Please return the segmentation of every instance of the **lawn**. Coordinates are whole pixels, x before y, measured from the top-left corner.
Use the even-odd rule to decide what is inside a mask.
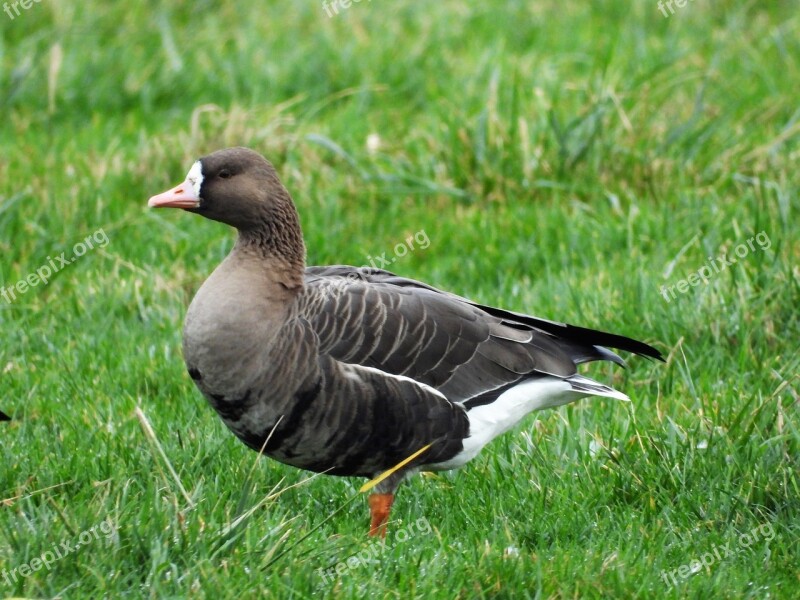
[[[800,138],[800,19],[795,2],[641,2],[554,0],[496,2],[375,0],[323,6],[323,2],[67,2],[43,0],[0,12],[0,324],[0,409],[13,418],[0,426],[0,597],[51,598],[792,598],[800,585],[800,283],[798,217]],[[232,144],[252,147],[273,160],[301,215],[310,264],[391,264],[391,270],[488,304],[642,339],[663,351],[666,364],[628,356],[629,369],[593,364],[585,371],[627,393],[633,401],[589,400],[530,417],[459,472],[417,477],[401,487],[386,544],[367,539],[368,511],[360,480],[314,476],[259,457],[230,434],[186,374],[181,354],[182,319],[194,292],[232,246],[233,230],[186,213],[148,211],[146,198],[180,181],[196,157]]]

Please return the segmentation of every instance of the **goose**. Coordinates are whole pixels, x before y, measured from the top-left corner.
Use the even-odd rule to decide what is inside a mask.
[[[10,417],[1,411],[0,412],[0,421],[10,421],[11,419]]]
[[[384,536],[395,494],[401,481],[418,472],[457,469],[472,460],[487,444],[516,425],[531,412],[560,406],[588,396],[627,400],[627,395],[578,373],[577,366],[590,361],[609,361],[625,366],[624,361],[608,347],[663,361],[658,349],[634,339],[484,305],[382,269],[347,266],[306,266],[303,236],[296,207],[272,164],[254,150],[237,147],[216,151],[194,162],[182,184],[148,199],[150,208],[178,208],[231,226],[239,232],[231,251],[200,287],[187,310],[183,331],[183,352],[187,373],[226,425],[245,445],[282,463],[313,472],[373,479],[383,476],[368,498],[371,536]]]

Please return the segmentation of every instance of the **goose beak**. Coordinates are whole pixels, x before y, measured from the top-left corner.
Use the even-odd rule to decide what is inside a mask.
[[[200,199],[195,192],[193,182],[187,178],[184,182],[173,188],[150,198],[147,205],[151,208],[178,208],[189,209],[198,208],[200,204]]]

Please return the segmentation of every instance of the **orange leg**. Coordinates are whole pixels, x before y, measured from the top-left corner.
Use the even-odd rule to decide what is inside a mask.
[[[387,523],[389,519],[390,510],[394,500],[394,495],[390,493],[382,494],[374,493],[369,496],[368,500],[371,514],[371,522],[369,536],[375,536],[379,534],[384,539],[386,535]]]

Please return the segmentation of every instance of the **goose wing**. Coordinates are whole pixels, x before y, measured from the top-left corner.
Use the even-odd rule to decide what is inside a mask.
[[[603,344],[659,359],[661,353],[646,344],[625,337],[554,322],[482,305],[387,271],[346,266],[306,268],[306,290],[301,300],[301,313],[312,325],[320,340],[320,351],[342,362],[376,368],[391,374],[404,376],[434,387],[452,401],[465,403],[469,406],[489,402],[501,392],[525,379],[542,375],[552,375],[566,379],[576,374],[576,365],[590,360],[608,360],[624,364],[618,356],[606,348]]]

